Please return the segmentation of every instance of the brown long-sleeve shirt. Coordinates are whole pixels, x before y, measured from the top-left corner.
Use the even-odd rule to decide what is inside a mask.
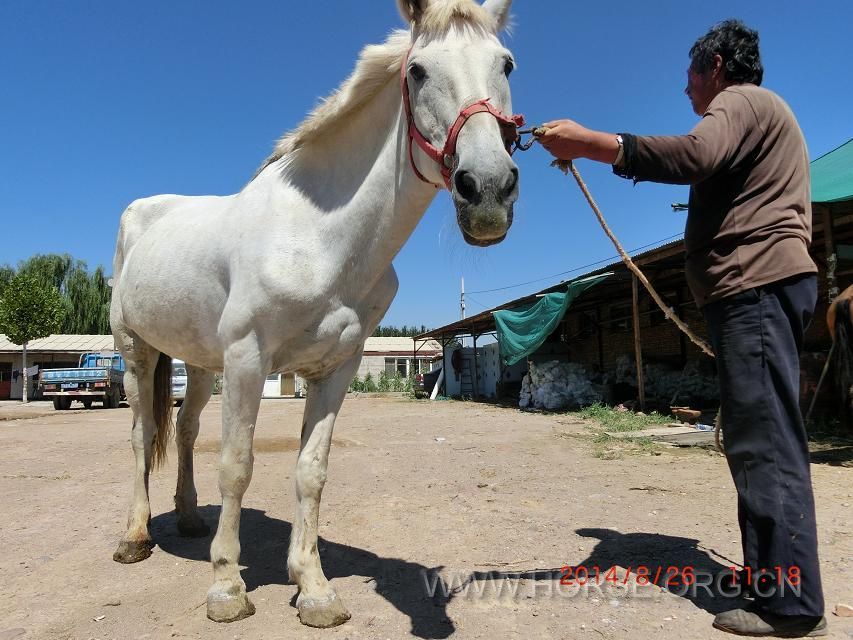
[[[624,152],[621,164],[613,169],[617,174],[634,180],[691,185],[685,236],[687,280],[698,306],[759,286],[797,275],[818,271],[807,250],[811,240],[811,211],[808,154],[802,133],[788,105],[775,93],[751,84],[729,86],[714,98],[700,122],[689,134],[681,136],[637,136],[623,134]]]

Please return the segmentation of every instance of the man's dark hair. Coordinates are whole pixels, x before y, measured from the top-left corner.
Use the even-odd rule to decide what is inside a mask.
[[[760,57],[758,32],[749,28],[741,21],[732,19],[721,22],[713,26],[708,33],[698,39],[690,49],[691,67],[701,74],[712,68],[714,56],[718,54],[722,57],[725,76],[728,81],[736,83],[749,83],[760,85],[763,78],[763,68]]]

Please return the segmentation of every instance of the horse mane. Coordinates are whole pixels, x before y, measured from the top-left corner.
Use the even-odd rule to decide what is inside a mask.
[[[413,32],[406,30],[394,30],[383,44],[366,46],[361,52],[353,73],[328,97],[322,100],[301,124],[278,140],[272,152],[254,174],[252,181],[269,165],[300,148],[309,140],[323,135],[334,128],[339,121],[355,113],[376,96],[390,79],[399,75],[403,58],[409,49],[413,40]],[[430,38],[445,33],[454,26],[471,28],[495,33],[497,26],[494,16],[473,0],[449,0],[441,3],[431,2],[415,26],[417,34]]]

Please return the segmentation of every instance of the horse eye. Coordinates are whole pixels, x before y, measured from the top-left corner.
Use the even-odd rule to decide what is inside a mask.
[[[504,72],[505,76],[509,76],[513,70],[514,70],[515,66],[512,60],[508,59],[505,61]]]
[[[409,66],[409,73],[415,82],[420,82],[424,80],[426,76],[426,72],[424,68],[420,65],[414,63]]]

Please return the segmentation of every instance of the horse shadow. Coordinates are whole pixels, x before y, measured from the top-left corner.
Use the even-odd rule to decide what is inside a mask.
[[[570,560],[569,565],[577,570],[582,567],[587,575],[579,578],[577,573],[570,574],[563,568],[474,572],[469,576],[468,581],[499,581],[503,580],[558,581],[562,578],[582,580],[590,585],[597,584],[606,587],[608,570],[613,567],[630,568],[635,577],[640,567],[649,570],[651,581],[678,596],[689,600],[696,606],[714,615],[733,608],[732,598],[738,597],[728,580],[734,575],[732,567],[741,568],[734,562],[723,564],[714,559],[707,551],[699,547],[699,540],[653,533],[621,533],[612,529],[582,528],[575,531],[579,536],[595,538],[599,541],[588,557],[577,561]],[[712,576],[714,581],[706,586],[692,586],[684,584],[682,580],[688,567],[690,575],[699,576],[701,581],[707,581]],[[625,574],[619,573],[620,583]],[[672,579],[667,588],[667,577]]]
[[[382,557],[366,550],[332,542],[319,537],[318,548],[326,577],[330,579],[363,575],[365,583],[373,582],[375,591],[411,620],[411,634],[424,639],[446,639],[455,632],[455,626],[447,614],[447,605],[452,598],[448,588],[427,589],[427,576],[437,575],[443,567],[430,568],[400,559]],[[246,567],[240,572],[249,593],[260,586],[274,584],[290,585],[286,566],[287,548],[292,529],[291,523],[267,516],[265,511],[243,507],[241,514],[240,536],[241,550],[240,562]],[[150,528],[153,539],[162,550],[175,556],[196,561],[210,561],[209,549],[211,538],[188,538],[178,535],[176,513],[172,511],[153,517]],[[217,504],[199,507],[199,513],[215,532],[221,509]],[[295,606],[295,593],[290,606]]]

